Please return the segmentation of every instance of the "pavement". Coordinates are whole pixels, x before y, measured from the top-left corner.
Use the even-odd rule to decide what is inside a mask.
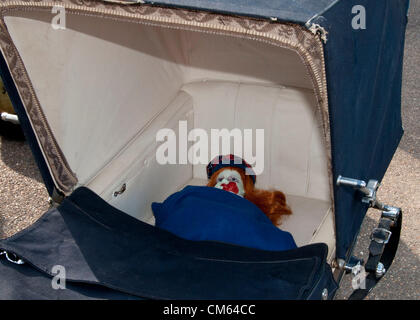
[[[420,88],[420,35],[420,0],[412,0],[409,12],[409,22],[407,27],[403,77],[402,108],[402,115],[405,134],[383,180],[377,197],[388,204],[403,208],[404,217],[400,244],[394,263],[384,277],[367,298],[373,300],[420,300],[420,102],[419,98]],[[0,239],[10,236],[32,224],[49,208],[48,195],[37,167],[26,142],[18,141],[0,136]],[[379,217],[379,211],[370,209],[363,223],[355,250],[353,254],[366,260],[370,232],[377,224]],[[351,284],[351,276],[344,276],[341,285],[335,299],[346,299],[352,291]]]

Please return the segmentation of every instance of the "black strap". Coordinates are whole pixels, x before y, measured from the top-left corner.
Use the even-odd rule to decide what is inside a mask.
[[[372,240],[369,247],[369,258],[365,265],[365,269],[368,273],[365,283],[365,289],[356,289],[349,298],[349,300],[362,300],[370,293],[383,276],[379,277],[376,276],[376,271],[378,263],[382,263],[387,273],[393,261],[399,244],[402,222],[402,212],[400,212],[396,221],[395,222],[387,218],[382,217],[377,228],[374,231],[372,235]],[[380,240],[385,240],[387,235],[387,230],[392,233],[389,239],[388,243],[383,242]]]

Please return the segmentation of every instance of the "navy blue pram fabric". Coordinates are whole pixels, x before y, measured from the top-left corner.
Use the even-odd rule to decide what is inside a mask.
[[[182,238],[190,240],[208,240],[217,241],[265,250],[277,251],[294,249],[297,247],[291,234],[274,226],[268,217],[253,203],[231,192],[211,187],[201,186],[187,186],[182,190],[173,194],[162,203],[153,203],[152,207],[156,220],[156,227],[169,231]]]
[[[33,225],[12,237],[0,241],[0,248],[11,253],[16,253],[27,264],[15,265],[3,260],[0,266],[0,298],[26,299],[38,294],[38,298],[123,298],[130,299],[136,297],[152,299],[321,299],[322,290],[327,287],[331,298],[338,287],[325,260],[328,249],[325,244],[317,244],[286,251],[266,251],[215,242],[185,240],[133,218],[109,205],[87,188],[79,188],[56,209],[52,209]],[[54,276],[53,266],[64,266],[68,292],[59,294],[52,287],[50,278]]]

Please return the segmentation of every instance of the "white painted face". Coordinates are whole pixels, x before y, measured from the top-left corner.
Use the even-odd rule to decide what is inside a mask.
[[[217,177],[216,180],[216,185],[213,187],[229,191],[242,197],[243,197],[245,193],[244,186],[241,176],[237,171],[229,169],[224,169],[226,170],[221,171]]]

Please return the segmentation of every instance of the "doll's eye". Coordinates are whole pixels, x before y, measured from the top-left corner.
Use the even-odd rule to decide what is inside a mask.
[[[234,182],[238,182],[238,179],[235,177],[231,177],[231,181]]]
[[[217,179],[219,182],[223,180],[223,177],[220,177]]]

